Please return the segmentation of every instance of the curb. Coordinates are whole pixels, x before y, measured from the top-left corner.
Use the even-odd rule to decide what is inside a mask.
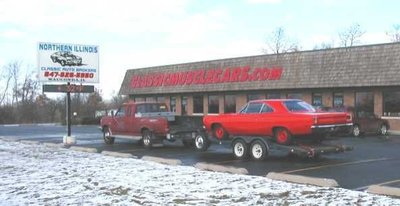
[[[248,174],[248,173],[247,169],[243,168],[239,168],[228,166],[224,166],[215,164],[211,164],[202,162],[194,164],[196,165],[193,166],[198,169],[210,171],[221,172],[229,173],[234,174],[240,174],[244,175]]]
[[[81,147],[75,146],[70,147],[71,150],[83,152],[94,153],[98,153],[98,150],[95,148]]]
[[[133,154],[127,153],[114,152],[110,151],[102,151],[101,154],[104,155],[116,157],[125,158],[132,158],[137,159],[137,157],[132,155]]]
[[[149,156],[144,156],[140,159],[147,161],[151,161],[163,164],[170,165],[182,165],[182,162],[180,160],[176,159],[169,159],[157,157]]]
[[[326,187],[339,187],[337,181],[333,179],[323,178],[310,177],[298,175],[292,175],[280,173],[279,173],[272,172],[268,173],[266,177],[273,180],[277,180],[290,182],[295,183],[306,184],[319,186]]]
[[[42,144],[48,147],[58,148],[62,148],[65,146],[61,143],[51,143],[47,142]]]
[[[383,195],[398,197],[400,197],[400,188],[391,187],[385,186],[375,185],[370,185],[366,191],[369,193]]]
[[[32,145],[38,145],[39,143],[39,141],[26,140],[23,140],[19,141],[20,143]]]

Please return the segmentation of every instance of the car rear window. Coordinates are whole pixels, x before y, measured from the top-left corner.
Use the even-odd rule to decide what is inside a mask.
[[[163,112],[167,112],[167,108],[166,105],[162,104],[142,104],[137,106],[137,113],[150,113]]]
[[[286,101],[282,104],[284,104],[288,111],[293,112],[315,112],[315,110],[312,106],[307,103],[303,101]]]

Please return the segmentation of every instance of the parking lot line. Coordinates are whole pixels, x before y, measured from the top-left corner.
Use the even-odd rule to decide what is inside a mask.
[[[312,170],[320,169],[324,168],[340,166],[351,165],[356,164],[360,164],[379,161],[384,161],[394,159],[392,158],[379,158],[377,159],[372,159],[357,161],[344,163],[334,164],[326,165],[311,167],[301,169],[286,171],[280,173],[283,173],[288,174],[298,172]]]
[[[395,183],[400,182],[400,179],[396,179],[398,180],[393,180],[381,183],[375,184],[374,185],[382,186],[385,185]],[[371,185],[367,185],[369,186],[365,186],[353,189],[354,190],[359,191],[363,191],[369,188]]]

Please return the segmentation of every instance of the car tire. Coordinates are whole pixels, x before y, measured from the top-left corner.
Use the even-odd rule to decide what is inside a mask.
[[[388,131],[388,126],[385,124],[381,124],[379,128],[378,134],[383,136],[387,135]]]
[[[240,139],[235,139],[232,144],[232,148],[234,156],[238,159],[243,159],[247,158],[248,154],[248,146],[246,142],[244,140]]]
[[[226,139],[228,137],[228,133],[226,131],[222,126],[223,125],[218,124],[214,126],[213,127],[212,132],[213,136],[219,140]]]
[[[210,145],[210,142],[207,137],[203,134],[199,134],[195,137],[194,142],[194,148],[198,151],[206,151]]]
[[[146,129],[142,131],[142,138],[143,146],[147,149],[151,149],[154,141],[154,136],[152,132],[147,129]]]
[[[110,129],[108,128],[110,127],[104,127],[103,130],[103,138],[105,143],[109,145],[114,144],[115,138],[110,135],[112,134]]]
[[[361,132],[360,128],[358,124],[354,124],[356,125],[353,125],[352,130],[351,132],[352,136],[356,137],[360,137],[361,136]]]
[[[260,161],[264,160],[268,153],[267,147],[263,141],[260,140],[256,140],[252,142],[250,146],[250,153],[253,160]]]
[[[292,142],[292,136],[290,132],[286,129],[284,128],[277,128],[276,130],[275,128],[274,135],[275,140],[278,144],[285,145],[290,145]]]

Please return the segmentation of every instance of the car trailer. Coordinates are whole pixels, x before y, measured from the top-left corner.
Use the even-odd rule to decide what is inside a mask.
[[[325,154],[340,153],[353,150],[352,146],[343,145],[339,144],[315,143],[296,143],[292,145],[282,145],[277,143],[273,141],[271,137],[245,136],[238,136],[231,139],[232,145],[232,151],[235,157],[239,159],[244,159],[250,156],[254,160],[260,161],[265,159],[268,155],[271,150],[278,150],[288,152],[288,154],[293,154],[300,157],[312,158],[316,158],[320,156]],[[196,136],[194,141],[196,149],[200,151],[205,151],[210,146],[211,142],[206,135],[201,135]]]

